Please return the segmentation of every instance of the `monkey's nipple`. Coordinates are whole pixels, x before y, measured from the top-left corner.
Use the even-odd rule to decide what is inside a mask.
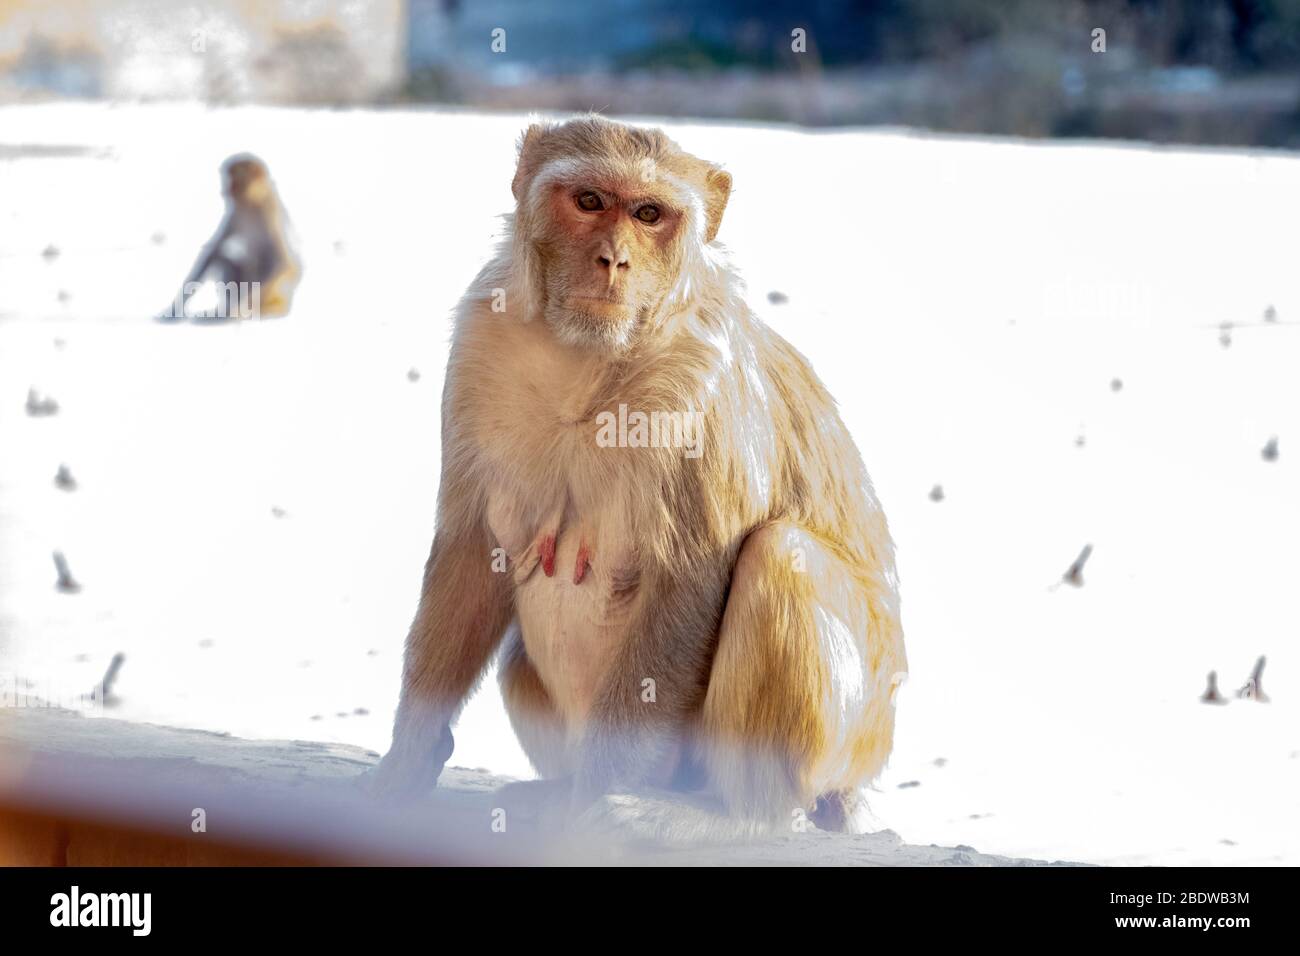
[[[584,539],[580,544],[577,552],[574,575],[574,584],[577,585],[581,584],[590,568],[592,551]]]

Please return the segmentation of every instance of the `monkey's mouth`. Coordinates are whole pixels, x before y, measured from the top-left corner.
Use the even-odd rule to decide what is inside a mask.
[[[572,344],[598,346],[617,349],[626,345],[631,334],[638,324],[638,308],[630,302],[616,302],[597,296],[566,295],[563,299],[553,300],[546,309],[547,319],[563,340]]]
[[[568,297],[567,304],[571,310],[609,319],[622,319],[627,317],[632,311],[630,304],[622,301],[615,301],[600,297],[592,296],[572,295]]]

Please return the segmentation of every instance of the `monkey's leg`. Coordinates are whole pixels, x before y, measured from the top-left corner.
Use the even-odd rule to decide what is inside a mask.
[[[892,692],[906,667],[892,584],[883,577],[853,568],[819,537],[791,523],[772,523],[753,532],[743,546],[734,571],[702,715],[702,747],[711,791],[719,796],[733,818],[761,822],[791,821],[816,808],[813,819],[835,829],[861,830],[867,821],[860,789],[879,773],[892,747],[894,716]]]
[[[259,318],[269,318],[285,316],[288,312],[290,305],[290,295],[291,285],[282,278],[278,277],[261,285],[259,297],[259,306],[254,317]]]
[[[219,231],[217,235],[204,247],[194,265],[183,281],[182,288],[191,284],[201,282],[219,254],[221,245],[225,238],[225,231]]]
[[[548,693],[526,652],[522,636],[516,623],[509,631],[500,661],[499,679],[506,708],[512,726],[521,745],[533,766],[543,778],[557,778],[573,772],[565,737],[565,725],[562,715],[555,709]]]
[[[603,795],[670,783],[681,760],[684,745],[705,694],[711,646],[718,627],[718,603],[726,581],[703,567],[670,577],[658,572],[642,572],[626,639],[607,670],[585,722],[584,732],[577,748],[572,811],[577,815]]]
[[[374,788],[383,793],[415,793],[434,784],[453,748],[450,722],[475,685],[514,613],[506,574],[492,571],[491,544],[483,533],[471,532],[461,534],[439,529],[426,567],[420,604],[407,639],[401,698],[396,716],[392,746],[375,771]]]
[[[286,255],[278,255],[279,266],[267,281],[261,283],[260,288],[258,318],[281,317],[289,312],[293,296],[300,277],[300,270],[294,260]]]

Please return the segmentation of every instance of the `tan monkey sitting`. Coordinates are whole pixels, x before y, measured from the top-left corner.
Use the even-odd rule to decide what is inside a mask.
[[[886,520],[857,450],[830,397],[802,355],[750,313],[738,280],[715,243],[732,186],[730,174],[681,150],[659,130],[628,127],[595,116],[527,129],[519,148],[510,239],[481,272],[460,303],[444,393],[438,524],[409,641],[392,745],[371,781],[380,792],[417,792],[434,784],[453,747],[450,724],[499,647],[503,696],[520,742],[546,784],[538,788],[573,817],[599,813],[609,794],[648,788],[698,788],[689,805],[715,809],[655,823],[662,837],[754,832],[807,811],[822,828],[861,831],[868,819],[861,791],[882,769],[893,744],[895,690],[906,670],[893,552]]]
[[[225,218],[214,236],[204,248],[168,312],[163,317],[171,320],[194,315],[209,318],[257,318],[287,315],[302,270],[290,233],[288,219],[263,161],[249,154],[238,154],[227,159],[222,166],[223,191],[228,205]],[[208,282],[214,283],[216,302],[211,308],[195,307],[201,287]]]

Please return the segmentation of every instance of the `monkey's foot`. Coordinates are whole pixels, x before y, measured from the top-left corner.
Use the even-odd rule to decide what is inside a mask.
[[[290,307],[289,299],[279,292],[272,291],[262,296],[259,309],[253,318],[262,319],[283,317],[288,314]]]
[[[809,816],[819,830],[852,834],[875,833],[885,828],[870,809],[864,793],[860,791],[836,791],[823,794],[818,798]]]
[[[351,779],[351,783],[362,793],[371,798],[388,803],[406,803],[415,800],[436,789],[437,774],[404,771],[382,763]]]

